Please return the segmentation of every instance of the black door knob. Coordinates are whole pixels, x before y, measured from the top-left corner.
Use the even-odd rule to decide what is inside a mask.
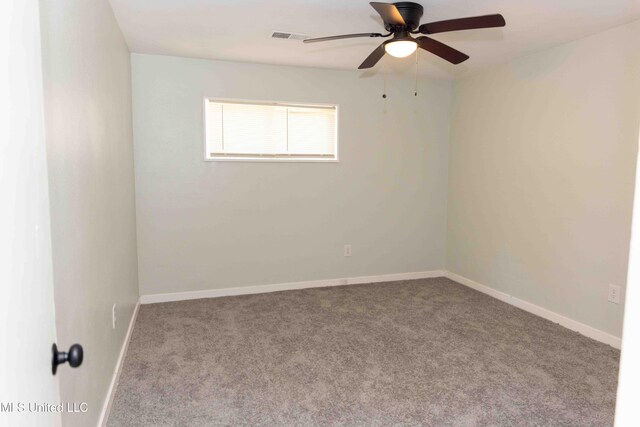
[[[54,376],[57,371],[57,366],[64,363],[69,362],[69,365],[74,368],[78,367],[82,364],[83,358],[83,350],[82,346],[78,344],[74,344],[70,347],[68,352],[59,352],[55,343],[54,343],[52,347],[52,372]]]

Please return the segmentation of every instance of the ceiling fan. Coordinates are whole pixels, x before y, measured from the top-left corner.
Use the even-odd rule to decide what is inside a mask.
[[[420,20],[423,14],[423,5],[411,2],[384,3],[376,2],[369,3],[381,16],[388,34],[374,33],[361,33],[306,39],[303,43],[310,43],[342,39],[362,37],[386,37],[393,36],[391,40],[386,40],[371,53],[358,68],[363,69],[371,68],[387,53],[395,57],[405,57],[413,53],[419,47],[436,55],[454,64],[458,64],[467,60],[469,56],[438,41],[424,35],[414,38],[410,34],[431,34],[454,31],[485,28],[502,27],[506,25],[505,20],[501,14],[496,14],[439,21],[420,25]]]

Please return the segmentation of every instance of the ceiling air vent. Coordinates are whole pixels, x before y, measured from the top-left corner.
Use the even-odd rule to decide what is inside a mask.
[[[309,36],[304,34],[274,31],[271,36],[272,38],[279,39],[304,40],[310,37]]]

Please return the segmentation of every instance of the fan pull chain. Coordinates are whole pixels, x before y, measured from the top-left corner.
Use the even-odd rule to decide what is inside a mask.
[[[386,54],[384,58],[383,56],[383,93],[382,98],[385,99],[387,98],[386,91],[387,75],[387,71]]]
[[[415,85],[414,96],[418,97],[417,96],[418,90],[418,49],[416,49],[415,53],[415,57],[416,61],[415,62]]]

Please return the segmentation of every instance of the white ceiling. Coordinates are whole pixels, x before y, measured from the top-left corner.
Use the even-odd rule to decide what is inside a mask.
[[[359,32],[384,32],[382,21],[366,0],[109,0],[132,52],[274,64],[355,70],[368,54],[380,43],[381,39],[361,38],[304,45],[301,41],[272,39],[270,34],[275,31],[301,33],[314,37]],[[471,56],[465,63],[456,66],[424,51],[420,51],[420,71],[430,76],[441,78],[456,78],[487,66],[573,40],[640,19],[640,0],[419,0],[426,10],[421,23],[447,19],[493,13],[502,13],[508,23],[505,28],[476,30],[439,34],[432,36]],[[397,70],[410,69],[414,60],[410,58],[389,60]]]

